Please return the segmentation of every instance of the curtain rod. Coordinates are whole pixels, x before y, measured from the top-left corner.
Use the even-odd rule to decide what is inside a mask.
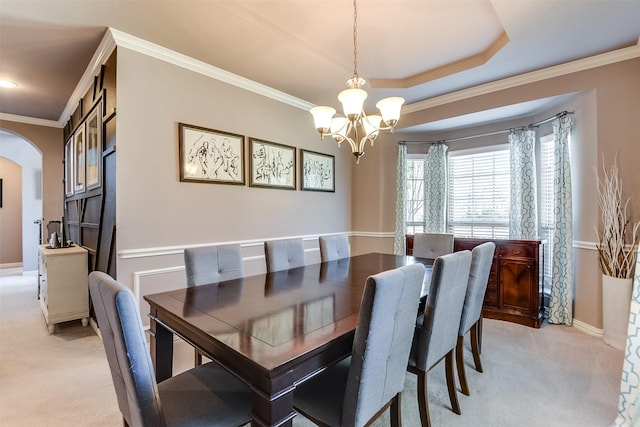
[[[403,145],[435,144],[460,141],[463,140],[489,136],[510,132],[517,129],[523,130],[529,128],[536,127],[540,125],[548,122],[554,119],[563,117],[570,114],[574,114],[573,112],[563,111],[552,116],[534,123],[525,126],[500,130],[490,132],[459,137],[435,141],[399,141],[398,144]]]

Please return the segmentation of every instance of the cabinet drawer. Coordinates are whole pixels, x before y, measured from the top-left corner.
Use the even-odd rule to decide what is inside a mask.
[[[522,245],[500,245],[496,250],[498,256],[503,257],[531,258],[535,256],[534,251],[534,247],[529,245],[528,246]]]

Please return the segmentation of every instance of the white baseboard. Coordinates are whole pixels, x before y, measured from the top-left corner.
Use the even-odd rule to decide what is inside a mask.
[[[586,333],[590,335],[602,338],[603,336],[603,330],[601,329],[596,328],[590,325],[580,321],[576,319],[573,320],[573,325],[574,327],[582,332]]]

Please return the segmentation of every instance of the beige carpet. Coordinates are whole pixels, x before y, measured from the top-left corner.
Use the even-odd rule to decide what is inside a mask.
[[[623,353],[608,346],[599,339],[567,327],[545,325],[539,330],[504,322],[487,320],[485,324],[483,355],[484,374],[477,373],[471,366],[471,357],[467,357],[467,373],[472,396],[459,395],[463,414],[459,416],[450,411],[442,365],[435,368],[429,375],[430,408],[434,426],[489,427],[609,426],[617,413],[618,391]],[[49,335],[37,300],[35,276],[0,276],[0,426],[122,426],[108,367],[101,342],[90,327],[84,328],[76,321],[58,325],[55,335]],[[404,426],[418,427],[419,419],[415,395],[416,377],[407,373],[402,405]],[[192,362],[192,349],[179,342],[176,346],[176,371],[186,369]],[[293,426],[306,427],[312,424],[298,416]],[[388,417],[384,416],[373,425],[388,426]]]

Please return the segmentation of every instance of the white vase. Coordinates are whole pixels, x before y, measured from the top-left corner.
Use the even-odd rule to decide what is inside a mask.
[[[627,332],[629,320],[629,314],[632,291],[632,279],[618,278],[606,275],[602,275],[602,280],[603,300],[602,298],[603,314],[603,341],[607,344],[617,349],[624,350],[627,338]]]

